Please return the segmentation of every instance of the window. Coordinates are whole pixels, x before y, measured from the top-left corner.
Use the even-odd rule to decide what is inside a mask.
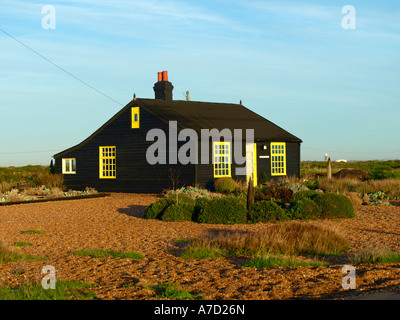
[[[222,177],[230,177],[231,175],[231,169],[230,142],[214,142],[213,145],[213,160],[214,176],[215,178]]]
[[[282,175],[286,175],[286,148],[285,143],[271,143],[271,175],[273,176]]]
[[[114,146],[100,146],[99,149],[99,177],[105,179],[110,178],[108,179],[116,178],[116,147]]]
[[[132,107],[131,110],[131,120],[132,128],[139,128],[140,126],[139,120],[140,121],[139,107]]]
[[[74,158],[68,158],[70,159],[63,158],[62,161],[62,173],[65,174],[75,174],[76,172],[76,159]]]

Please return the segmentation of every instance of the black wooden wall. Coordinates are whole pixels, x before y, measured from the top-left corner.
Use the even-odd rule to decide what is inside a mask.
[[[168,131],[168,124],[162,121],[157,117],[140,107],[140,129],[131,129],[131,107],[136,105],[133,100],[114,120],[95,136],[87,140],[84,144],[61,154],[55,158],[56,173],[62,173],[62,158],[76,158],[76,174],[64,174],[64,183],[67,188],[82,190],[86,187],[95,187],[98,191],[113,192],[139,192],[143,193],[158,192],[173,187],[169,178],[169,168],[180,170],[179,186],[189,186],[210,187],[214,181],[212,159],[212,142],[209,143],[209,164],[196,164],[180,165],[161,164],[151,165],[146,161],[146,151],[154,142],[145,140],[148,131],[154,128],[162,129],[167,135]],[[99,146],[116,146],[116,158],[117,170],[115,179],[99,179]],[[300,176],[300,143],[286,143],[286,163],[288,176]],[[259,158],[263,155],[270,155],[270,143],[257,142],[257,164],[258,178],[263,170],[271,178],[270,158]],[[232,178],[246,180],[246,176],[235,176],[235,167],[243,167],[245,164],[237,165],[233,163],[231,167]],[[245,144],[242,144],[242,155],[245,156]],[[263,144],[267,144],[267,150],[262,149]],[[178,142],[178,149],[184,142]]]

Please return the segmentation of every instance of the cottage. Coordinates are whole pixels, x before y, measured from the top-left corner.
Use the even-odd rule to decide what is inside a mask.
[[[158,81],[154,84],[155,99],[134,98],[114,116],[90,136],[79,144],[54,155],[56,172],[64,174],[64,183],[69,188],[82,189],[88,186],[93,187],[100,191],[115,192],[158,192],[171,187],[170,171],[179,172],[179,186],[196,185],[202,187],[211,186],[214,180],[221,177],[231,177],[235,179],[247,180],[251,178],[256,185],[259,177],[264,172],[270,179],[285,176],[300,176],[300,148],[301,140],[273,123],[248,109],[241,104],[202,102],[186,100],[173,100],[173,85],[168,80],[167,71],[158,72]]]

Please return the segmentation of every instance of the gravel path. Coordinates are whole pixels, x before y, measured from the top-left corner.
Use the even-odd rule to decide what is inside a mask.
[[[225,226],[221,225],[203,225],[191,222],[167,223],[155,220],[145,220],[141,218],[146,206],[158,199],[156,194],[113,194],[109,197],[101,198],[17,205],[0,207],[0,241],[5,245],[28,255],[46,256],[48,260],[10,262],[0,264],[0,285],[17,285],[27,281],[40,282],[43,276],[40,271],[45,264],[55,266],[57,280],[80,280],[96,285],[92,290],[101,299],[156,299],[151,286],[166,281],[177,283],[184,289],[194,294],[201,294],[207,299],[308,299],[312,298],[327,299],[345,299],[376,291],[400,291],[400,264],[356,265],[356,290],[344,290],[341,285],[344,275],[341,271],[345,261],[340,261],[328,267],[292,267],[267,270],[242,267],[240,258],[195,260],[179,258],[179,252],[184,244],[176,239],[198,238],[214,229],[247,230],[258,230],[266,227],[262,224]],[[356,218],[350,219],[310,222],[330,227],[350,241],[352,247],[351,253],[370,247],[383,247],[400,252],[400,207],[397,202],[394,206],[360,206],[356,208]],[[115,258],[94,258],[72,255],[69,251],[83,249],[104,249],[118,251],[133,251],[142,253],[145,258],[136,260]],[[40,229],[44,234],[20,234],[23,230]],[[12,246],[17,241],[31,242],[34,246],[22,247]]]

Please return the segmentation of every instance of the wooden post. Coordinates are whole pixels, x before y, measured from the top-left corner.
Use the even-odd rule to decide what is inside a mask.
[[[248,186],[247,199],[247,210],[250,211],[252,206],[254,203],[254,191],[253,182],[250,175],[250,177]]]
[[[327,170],[327,178],[330,179],[331,179],[332,175],[331,166],[330,156],[328,159]]]

